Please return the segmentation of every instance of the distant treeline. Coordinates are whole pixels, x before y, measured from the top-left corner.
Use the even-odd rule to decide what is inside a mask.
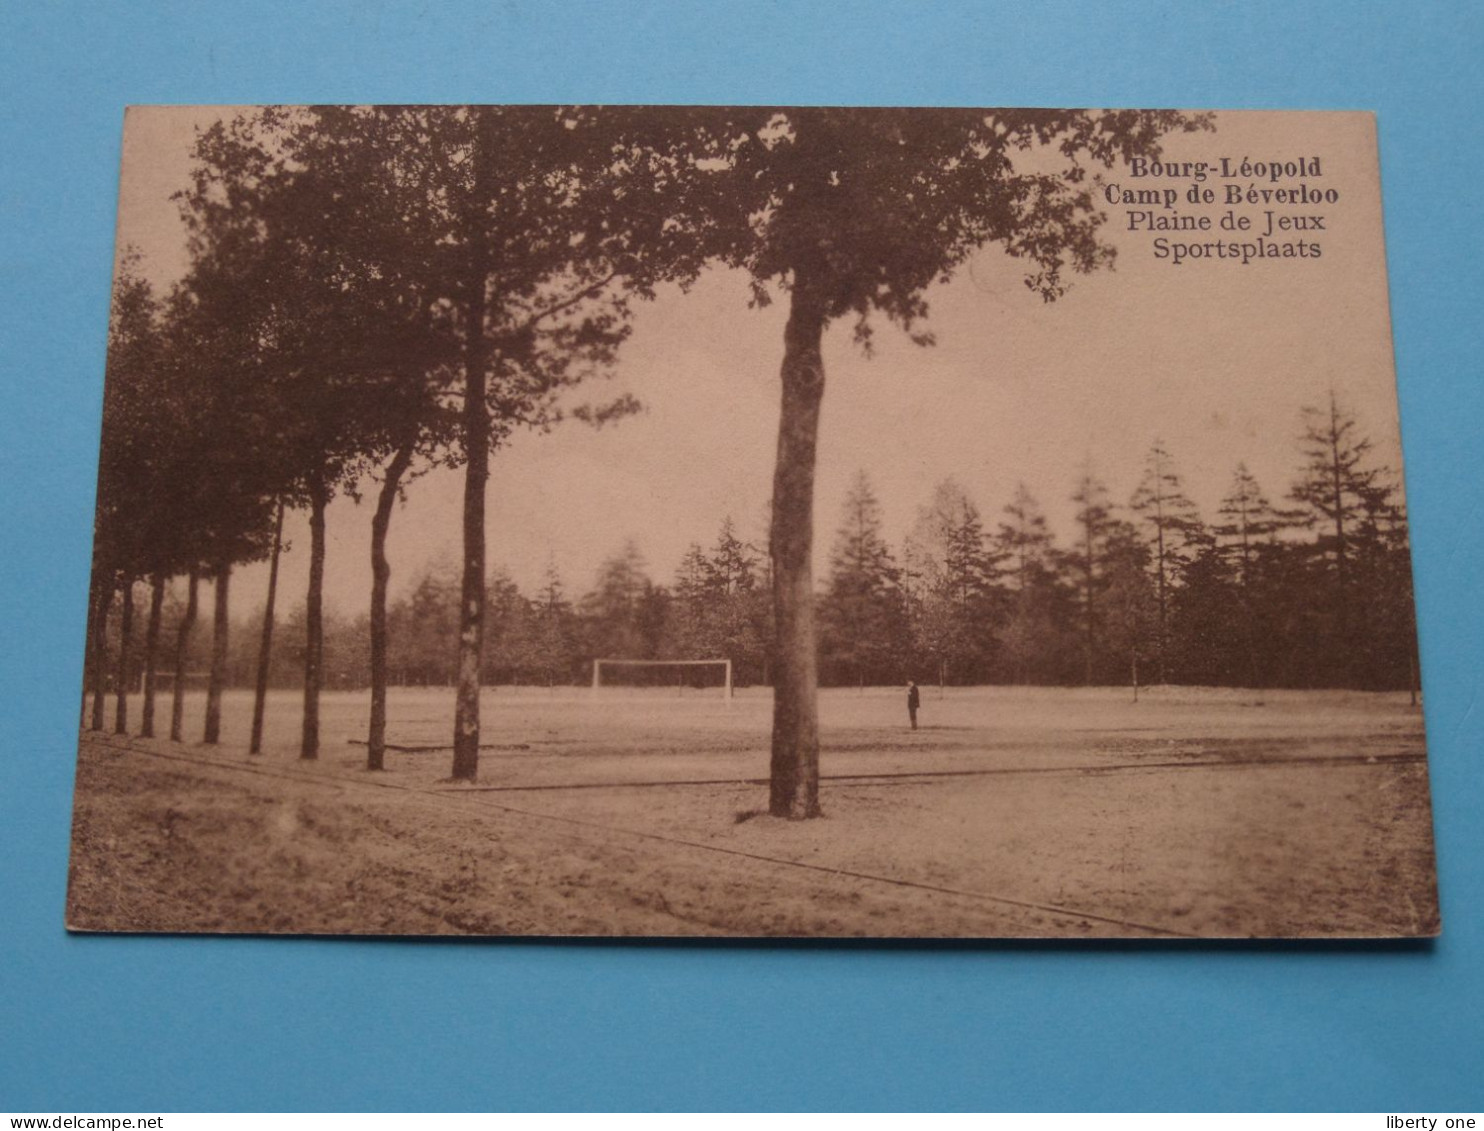
[[[1146,455],[1144,475],[1124,507],[1114,507],[1108,488],[1089,471],[1074,483],[1075,535],[1059,546],[1036,499],[1023,483],[992,521],[954,480],[941,482],[900,547],[889,546],[869,477],[859,473],[846,500],[818,600],[821,680],[831,686],[892,684],[909,679],[950,684],[1089,684],[1169,683],[1260,687],[1406,689],[1416,684],[1416,639],[1405,515],[1393,478],[1370,460],[1371,444],[1336,398],[1304,414],[1295,475],[1280,507],[1241,465],[1215,515],[1205,519],[1185,494],[1173,456],[1157,441]],[[632,542],[605,560],[590,591],[574,599],[553,567],[536,593],[525,593],[502,571],[489,580],[482,680],[488,684],[572,684],[590,680],[593,658],[730,659],[738,685],[769,683],[772,619],[765,550],[740,540],[728,518],[710,546],[692,545],[668,585],[654,581]],[[456,679],[459,579],[452,567],[434,567],[389,609],[388,668],[394,685],[452,685]],[[327,687],[363,688],[370,680],[369,618],[326,615],[324,673]],[[287,619],[270,667],[270,684],[287,689],[303,681],[303,605]],[[262,615],[231,637],[228,682],[252,683]],[[199,670],[209,662],[202,639],[191,662]],[[168,632],[181,611],[166,607]]]
[[[815,654],[827,682],[1117,682],[1146,680],[1298,686],[1405,687],[1414,652],[1404,519],[1395,490],[1338,402],[1310,413],[1283,511],[1240,471],[1220,514],[1201,521],[1160,445],[1126,510],[1089,474],[1076,487],[1077,531],[1058,547],[1028,492],[1016,493],[1002,522],[987,522],[960,488],[942,486],[903,547],[887,547],[867,481],[853,491],[816,610],[812,595],[813,498],[827,329],[847,322],[863,348],[880,322],[929,345],[927,290],[992,246],[1025,264],[1025,285],[1047,302],[1114,257],[1086,173],[1157,155],[1163,135],[1212,129],[1210,117],[1172,112],[770,107],[314,106],[233,111],[195,135],[187,185],[175,197],[187,234],[185,275],[160,293],[139,253],[123,248],[114,284],[104,399],[89,615],[89,730],[104,729],[106,693],[145,672],[136,729],[150,737],[170,689],[169,737],[182,741],[181,693],[207,671],[202,742],[221,742],[222,688],[257,677],[250,751],[260,750],[267,686],[286,683],[285,658],[301,670],[301,757],[318,757],[320,688],[368,684],[367,769],[383,768],[389,682],[455,682],[452,778],[478,776],[481,681],[581,679],[592,656],[729,656],[740,682],[770,681],[778,691],[768,811],[795,819],[819,815]],[[617,421],[640,407],[629,395],[583,401],[616,366],[641,302],[718,270],[744,273],[753,306],[787,300],[779,378],[783,394],[767,556],[729,535],[689,555],[669,586],[654,583],[631,552],[610,559],[591,594],[572,600],[554,575],[533,595],[491,577],[485,543],[490,461],[518,431]],[[458,579],[422,578],[402,605],[390,602],[389,528],[408,483],[435,467],[457,468],[464,479]],[[298,623],[279,624],[271,581],[259,633],[232,632],[231,577],[243,565],[266,560],[275,579],[285,510],[308,516],[307,577]],[[324,607],[327,507],[362,494],[373,509],[366,623],[339,623]],[[112,699],[114,732],[133,733],[128,695]]]

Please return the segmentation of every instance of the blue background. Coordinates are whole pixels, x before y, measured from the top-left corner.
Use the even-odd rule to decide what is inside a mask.
[[[6,507],[0,577],[0,1109],[61,1111],[464,1108],[963,1108],[1475,1110],[1484,1109],[1484,928],[1479,695],[1484,605],[1473,577],[1484,557],[1481,358],[1484,17],[1473,3],[1241,3],[841,4],[509,3],[16,3],[0,10],[0,484]],[[1378,110],[1399,380],[1414,535],[1445,936],[1434,946],[703,946],[67,937],[61,925],[122,106],[128,103],[623,101],[1334,108]]]

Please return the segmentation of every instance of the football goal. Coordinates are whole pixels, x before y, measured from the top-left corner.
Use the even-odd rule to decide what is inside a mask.
[[[657,693],[667,693],[680,696],[696,695],[719,696],[727,704],[731,703],[733,690],[731,661],[726,659],[700,660],[638,660],[605,658],[593,660],[592,693],[597,698],[605,689],[650,689]]]

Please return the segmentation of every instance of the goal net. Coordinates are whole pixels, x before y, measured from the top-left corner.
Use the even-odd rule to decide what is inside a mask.
[[[654,660],[596,659],[593,663],[592,692],[595,697],[607,690],[620,688],[660,696],[719,698],[728,703],[732,701],[732,674],[731,661],[726,659],[704,660]]]

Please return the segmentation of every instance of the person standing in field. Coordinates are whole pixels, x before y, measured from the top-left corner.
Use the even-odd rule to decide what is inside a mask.
[[[917,714],[920,704],[920,693],[915,681],[909,680],[907,687],[907,704],[911,728],[914,730],[918,729],[917,722]]]

